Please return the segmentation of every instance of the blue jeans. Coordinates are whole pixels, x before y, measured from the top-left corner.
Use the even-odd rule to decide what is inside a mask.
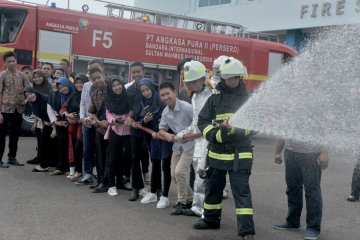
[[[93,172],[93,168],[95,165],[95,135],[96,131],[95,128],[90,128],[83,126],[82,125],[83,141],[83,154],[84,168],[84,172],[87,174],[92,174]]]

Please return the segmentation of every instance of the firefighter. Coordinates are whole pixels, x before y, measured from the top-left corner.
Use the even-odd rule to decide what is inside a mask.
[[[217,229],[220,227],[223,191],[226,183],[226,174],[229,173],[230,183],[236,207],[238,234],[244,240],[252,240],[255,234],[250,186],[249,185],[249,179],[251,172],[253,157],[251,139],[251,131],[246,129],[233,128],[227,124],[227,120],[248,100],[248,94],[242,80],[245,75],[247,75],[245,66],[237,59],[230,57],[223,61],[220,67],[220,74],[221,80],[217,87],[219,94],[213,94],[205,104],[198,117],[198,126],[209,143],[207,154],[207,171],[200,174],[206,175],[205,187],[204,213],[202,218],[192,226],[196,229]]]
[[[206,69],[204,65],[200,62],[194,60],[185,63],[184,68],[184,82],[186,86],[193,94],[192,101],[193,115],[193,119],[191,127],[188,133],[198,133],[197,138],[195,138],[195,145],[193,159],[193,166],[195,171],[205,169],[205,162],[208,142],[202,135],[197,125],[198,120],[198,116],[208,98],[212,95],[214,90],[207,84],[206,77]],[[191,209],[187,209],[183,210],[183,215],[194,216],[201,216],[203,212],[202,208],[205,195],[205,187],[202,179],[197,173],[195,177],[194,188],[194,194]]]

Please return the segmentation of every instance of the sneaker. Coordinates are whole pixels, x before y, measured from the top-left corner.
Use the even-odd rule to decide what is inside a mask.
[[[194,225],[193,223],[193,228],[198,230],[215,229],[219,229],[220,227],[220,223],[210,223],[206,221],[203,219],[199,219]]]
[[[254,240],[254,239],[253,235],[245,235],[247,236],[242,236],[242,240]]]
[[[55,171],[49,173],[50,176],[64,175],[65,173],[59,170],[55,170]]]
[[[70,181],[72,182],[76,182],[80,180],[80,178],[84,175],[81,173],[76,172],[74,175],[75,176],[70,177]]]
[[[168,207],[170,203],[168,197],[161,196],[160,199],[157,204],[157,208],[161,208],[160,209]]]
[[[140,195],[140,196],[144,197],[149,193],[148,190],[149,189],[144,188],[142,189],[141,189],[139,193]]]
[[[299,230],[301,226],[300,225],[298,226],[294,226],[290,225],[287,223],[283,223],[281,224],[277,224],[273,225],[273,228],[279,230]]]
[[[66,177],[67,179],[71,179],[74,175],[75,177],[75,167],[70,167],[70,172],[69,173]]]
[[[306,230],[304,234],[304,239],[309,240],[316,240],[318,239],[320,235],[320,231],[318,231],[314,229],[309,228],[307,229]]]
[[[171,214],[172,215],[181,215],[184,209],[186,209],[186,205],[179,202],[178,201],[177,205],[175,205]]]
[[[145,184],[150,184],[150,177],[149,173],[144,173],[143,175]]]
[[[90,177],[84,176],[83,178],[76,182],[74,183],[79,186],[85,185],[89,185],[93,184],[93,180],[92,177]]]
[[[27,164],[38,164],[38,159],[36,156],[34,159],[30,160],[27,161]]]
[[[347,201],[352,202],[359,201],[359,195],[358,197],[351,195],[347,198]]]
[[[146,195],[144,195],[146,196],[142,198],[141,203],[145,204],[150,203],[157,202],[158,198],[157,200],[157,195],[154,193],[150,193],[150,192]]]
[[[110,187],[108,190],[108,195],[111,196],[117,196],[118,194],[116,187]]]
[[[8,160],[7,164],[11,165],[20,166],[24,166],[24,164],[19,162],[18,161],[17,159],[13,157],[9,157]]]
[[[0,168],[9,168],[9,165],[1,161],[0,162]]]

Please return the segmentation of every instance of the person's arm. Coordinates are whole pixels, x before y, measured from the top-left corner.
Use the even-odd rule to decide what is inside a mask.
[[[166,141],[171,142],[175,142],[175,135],[167,132],[169,130],[169,126],[166,121],[165,118],[166,118],[164,112],[166,111],[163,111],[160,121],[159,126],[159,134],[165,138],[166,138]]]
[[[84,119],[86,116],[86,97],[87,97],[85,92],[88,92],[84,90],[86,89],[83,89],[83,90],[81,94],[80,107],[79,116],[80,114],[80,119]],[[87,85],[86,86],[87,88]]]
[[[274,159],[275,163],[281,164],[282,163],[282,159],[281,154],[283,150],[285,144],[285,140],[281,138],[278,138],[276,143],[275,154]]]
[[[318,164],[322,170],[324,170],[328,167],[329,161],[329,156],[327,147],[323,147],[323,148],[319,157],[317,161]]]
[[[55,110],[48,104],[47,105],[47,112],[51,123],[54,124],[55,124],[56,121],[57,123],[57,114]]]
[[[116,119],[115,115],[110,112],[106,109],[106,118],[109,124],[111,124],[111,125],[115,123],[115,119]]]
[[[205,138],[208,142],[213,144],[220,143],[224,143],[225,139],[222,135],[224,135],[219,127],[220,126],[213,125],[213,109],[212,105],[213,98],[217,95],[212,95],[206,102],[199,114],[198,121],[197,125],[200,130]]]

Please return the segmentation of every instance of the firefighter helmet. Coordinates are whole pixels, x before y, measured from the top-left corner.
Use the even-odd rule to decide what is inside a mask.
[[[222,55],[220,56],[216,59],[214,60],[213,65],[212,67],[215,68],[219,68],[224,60],[230,57],[223,55]]]
[[[230,57],[228,58],[223,60],[223,61],[219,69],[220,73],[220,77],[223,79],[228,79],[232,77],[238,76],[242,76],[242,77],[247,75],[247,71],[245,66],[243,65],[241,61],[232,57]]]
[[[189,82],[194,81],[200,79],[206,75],[206,68],[201,62],[192,60],[190,62],[186,62],[184,66],[184,82]]]

